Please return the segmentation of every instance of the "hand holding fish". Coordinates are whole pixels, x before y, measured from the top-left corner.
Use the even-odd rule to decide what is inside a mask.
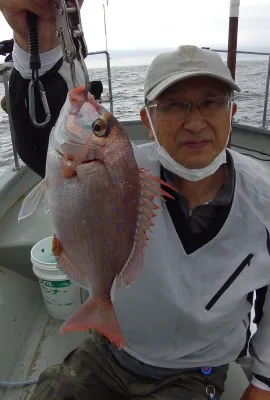
[[[59,42],[55,34],[56,30],[55,19],[53,12],[52,0],[0,0],[0,9],[6,20],[14,32],[14,39],[22,49],[28,52],[29,49],[28,44],[28,34],[27,11],[31,11],[38,16],[38,26],[39,32],[40,52],[42,53],[51,50],[59,45]],[[83,0],[79,0],[79,4],[82,6]]]

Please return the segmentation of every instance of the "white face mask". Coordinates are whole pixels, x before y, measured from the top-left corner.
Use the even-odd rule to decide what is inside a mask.
[[[182,178],[191,181],[199,181],[215,173],[222,164],[226,163],[226,148],[229,140],[230,132],[229,128],[228,136],[226,144],[224,148],[220,153],[210,164],[203,168],[199,169],[189,169],[180,164],[173,159],[164,148],[159,143],[157,137],[150,114],[149,110],[147,106],[145,106],[146,111],[149,121],[155,140],[157,144],[157,156],[159,161],[165,169]],[[231,125],[233,101],[230,110],[230,127]]]

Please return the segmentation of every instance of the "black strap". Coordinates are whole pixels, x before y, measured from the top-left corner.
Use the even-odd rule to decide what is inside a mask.
[[[216,236],[223,226],[230,212],[232,204],[232,200],[229,205],[223,206],[219,206],[218,209],[217,215],[208,228],[204,229],[202,232],[194,234],[191,230],[184,214],[181,207],[178,202],[173,199],[168,198],[166,201],[167,208],[177,233],[187,254],[191,254],[192,253],[209,242]],[[174,197],[175,193],[170,189],[164,186],[162,188],[169,193]],[[164,174],[163,168],[161,168],[161,179],[166,180]]]

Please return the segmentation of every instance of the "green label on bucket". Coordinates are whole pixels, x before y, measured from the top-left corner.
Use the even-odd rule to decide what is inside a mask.
[[[71,283],[70,280],[60,281],[49,281],[41,279],[40,278],[40,283],[46,286],[54,288],[61,288],[70,286]]]

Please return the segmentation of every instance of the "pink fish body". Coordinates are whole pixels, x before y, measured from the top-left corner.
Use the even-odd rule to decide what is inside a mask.
[[[84,87],[79,87],[70,92],[54,129],[50,137],[47,159],[45,180],[36,187],[24,201],[20,214],[19,219],[26,217],[32,213],[43,189],[45,189],[52,217],[54,230],[53,251],[59,267],[72,281],[89,290],[90,298],[63,325],[60,332],[79,330],[96,329],[106,336],[119,347],[124,347],[124,339],[116,317],[111,299],[111,290],[114,280],[118,289],[122,280],[127,287],[137,276],[143,264],[143,252],[148,238],[146,233],[153,225],[152,219],[157,208],[153,201],[156,196],[169,195],[160,188],[161,180],[150,175],[144,170],[138,168],[133,152],[132,145],[121,124],[89,95],[88,103],[84,99]]]

